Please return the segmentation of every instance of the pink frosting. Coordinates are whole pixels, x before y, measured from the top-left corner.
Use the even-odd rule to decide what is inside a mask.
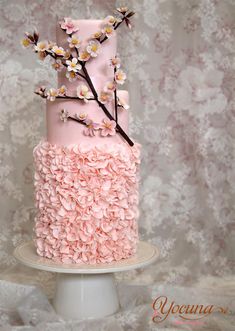
[[[138,239],[138,228],[137,224],[138,212],[138,174],[140,159],[140,145],[135,143],[134,148],[125,143],[102,144],[95,147],[91,144],[83,143],[65,147],[51,144],[46,141],[42,141],[34,148],[35,170],[35,188],[37,212],[35,229],[37,253],[41,256],[64,263],[84,263],[91,264],[112,262],[127,258],[135,253]]]

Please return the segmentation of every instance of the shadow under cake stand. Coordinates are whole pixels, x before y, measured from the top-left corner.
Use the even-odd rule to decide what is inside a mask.
[[[37,253],[33,241],[19,245],[14,251],[14,255],[20,262],[29,267],[41,270],[57,273],[55,294],[53,300],[53,305],[57,313],[65,319],[76,319],[99,318],[114,314],[119,308],[119,303],[114,275],[115,272],[121,272],[144,267],[154,262],[159,257],[159,250],[154,246],[146,242],[140,241],[137,248],[137,252],[134,257],[107,264],[99,264],[93,265],[63,264],[54,262],[49,259],[40,257]]]

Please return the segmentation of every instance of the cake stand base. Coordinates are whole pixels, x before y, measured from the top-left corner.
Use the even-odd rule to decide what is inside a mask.
[[[85,318],[97,318],[113,314],[119,309],[119,304],[114,276],[112,273],[102,274],[62,274],[57,274],[56,289],[55,295],[53,301],[53,305],[57,313],[62,316],[68,318],[84,319]]]
[[[119,304],[117,292],[114,276],[114,273],[144,267],[155,261],[159,255],[159,253],[156,247],[146,242],[139,242],[136,255],[131,258],[107,264],[90,265],[64,264],[54,262],[49,259],[38,256],[35,248],[33,242],[30,242],[19,245],[14,252],[14,256],[22,263],[32,268],[53,272],[57,272],[56,287],[55,294],[53,300],[53,305],[57,313],[65,319],[76,319],[101,318],[113,314],[119,310]]]

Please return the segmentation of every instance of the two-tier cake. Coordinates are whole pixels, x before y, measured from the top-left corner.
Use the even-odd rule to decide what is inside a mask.
[[[59,22],[56,32],[56,43],[40,41],[37,33],[27,34],[23,42],[24,46],[32,45],[36,53],[43,59],[48,56],[52,58],[52,65],[58,73],[58,87],[48,89],[42,86],[35,92],[47,100],[46,113],[47,137],[34,148],[35,172],[35,192],[37,213],[35,221],[35,242],[38,255],[64,263],[84,263],[88,264],[109,263],[130,257],[135,253],[138,239],[138,189],[139,145],[133,142],[128,135],[128,92],[116,88],[124,83],[126,75],[122,69],[117,52],[117,43],[116,30],[124,22],[130,24],[129,20],[133,13],[126,8],[118,8],[119,17],[109,16],[102,20],[73,20],[67,17]]]

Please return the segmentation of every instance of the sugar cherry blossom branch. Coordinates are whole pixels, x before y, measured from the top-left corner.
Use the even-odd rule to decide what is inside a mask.
[[[131,24],[130,23],[129,18],[133,16],[135,13],[131,11],[132,12],[127,13],[128,9],[129,8],[121,7],[123,8],[118,8],[117,11],[123,15],[121,21],[116,23],[115,24],[113,27],[115,31],[124,21],[128,27],[131,28]],[[101,41],[100,39],[100,43],[102,43],[109,38],[106,35]]]
[[[73,100],[77,100],[82,101],[84,100],[78,97],[66,95],[62,96],[63,95],[59,95],[54,97],[56,98],[54,99],[62,99]],[[46,99],[48,98],[46,94],[42,94],[37,92],[33,92],[38,95],[39,95],[43,98]],[[95,98],[88,98],[90,99],[86,99],[89,100],[95,100]]]
[[[99,106],[104,112],[109,119],[116,122],[116,131],[120,133],[123,137],[129,144],[131,146],[135,145],[134,144],[117,122],[117,97],[115,93],[115,120],[104,104],[99,100],[98,95],[93,84],[85,66],[86,61],[79,61],[79,53],[76,47],[77,60],[73,59],[72,53],[66,58],[71,60],[75,60],[75,64],[78,62],[82,67],[84,75],[79,72],[74,70],[75,74],[83,78],[88,84],[94,97],[94,99],[98,104]],[[61,59],[61,64],[67,68],[70,64],[69,65],[63,60],[67,59],[61,54],[61,49],[55,46],[56,50],[54,52],[53,48],[52,51],[48,50],[45,46],[45,41],[43,47],[38,48],[37,46],[39,37],[37,33],[35,33],[32,35],[26,34],[28,40],[26,39],[23,40],[23,45],[27,47],[30,43],[35,45],[35,52],[41,54],[42,58],[47,56],[47,55],[51,56],[54,60]],[[125,20],[125,22],[129,28],[130,24],[129,18],[134,15],[134,12],[128,12],[128,7],[121,7],[116,10],[123,15],[121,21],[117,20],[115,24],[113,24],[113,29],[116,30]],[[55,95],[53,90],[52,99],[59,98],[65,98],[65,95],[61,96]],[[102,43],[108,39],[107,34],[101,41],[99,37],[99,42]],[[67,97],[67,99],[81,99],[74,97]],[[60,53],[57,54],[57,51],[60,51]],[[65,51],[62,49],[63,53]],[[44,97],[41,93],[40,95]],[[68,31],[65,32],[68,33]]]
[[[102,107],[102,109],[107,117],[111,120],[115,121],[115,119],[108,110],[105,105],[100,102],[98,98],[98,95],[91,80],[87,70],[85,66],[85,63],[81,61],[80,63],[82,66],[83,71],[85,76],[86,76],[86,80],[93,94],[94,98],[98,104],[101,109]],[[131,146],[135,145],[134,144],[133,142],[121,127],[117,122],[116,124],[116,131],[118,131],[128,143]]]
[[[76,72],[76,74],[84,78],[88,84],[93,94],[94,98],[93,100],[95,100],[98,104],[101,109],[102,107],[102,109],[107,117],[111,120],[115,121],[116,123],[116,131],[119,132],[128,143],[131,147],[132,146],[135,144],[133,142],[121,127],[116,121],[115,119],[108,110],[105,105],[100,102],[98,98],[98,95],[93,84],[86,68],[85,65],[86,62],[82,61],[77,61],[81,64],[84,75],[78,72]],[[56,59],[60,58],[60,56],[55,55],[57,54],[52,54],[51,52],[45,51],[47,55],[48,55]],[[73,99],[80,100],[79,98],[75,97],[68,97],[68,99]],[[56,98],[64,98],[64,96],[56,96]],[[62,63],[67,69],[67,64],[63,62]],[[40,95],[43,97],[45,96]]]
[[[54,59],[56,60],[59,59],[61,60],[61,56],[59,56],[48,51],[45,51],[46,54],[50,56]],[[85,76],[78,72],[76,72],[76,74],[84,79],[85,79]],[[67,68],[68,66],[66,63],[62,62],[62,65]]]
[[[115,109],[115,121],[118,122],[118,107],[117,103],[118,105],[117,98],[117,90],[115,87],[114,94]],[[114,67],[114,77],[116,72],[116,67]]]
[[[85,122],[76,118],[69,116],[68,115],[67,119],[72,120],[81,124],[85,126],[87,126]]]

